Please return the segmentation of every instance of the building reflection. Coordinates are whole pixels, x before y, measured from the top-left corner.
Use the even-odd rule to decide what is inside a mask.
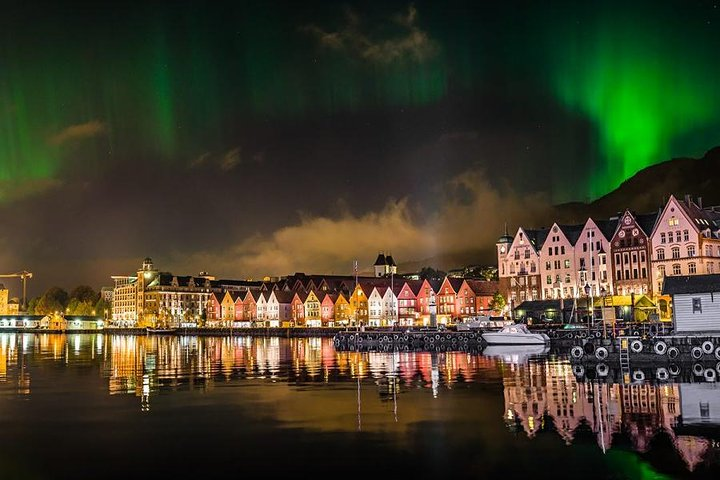
[[[442,408],[441,403],[450,399],[451,390],[480,384],[503,385],[504,408],[502,418],[509,429],[533,439],[541,430],[554,431],[568,446],[589,435],[605,453],[622,437],[629,439],[633,449],[641,454],[650,450],[653,439],[664,432],[690,471],[717,455],[717,440],[720,429],[720,390],[717,383],[620,384],[578,380],[568,362],[501,356],[495,357],[459,352],[337,352],[330,338],[217,337],[80,334],[25,334],[1,333],[0,338],[0,393],[30,395],[32,372],[46,363],[60,363],[69,368],[94,367],[111,395],[134,395],[142,412],[152,411],[154,398],[162,392],[201,390],[207,392],[222,384],[243,385],[272,405],[282,405],[275,413],[279,420],[326,430],[351,429],[405,432],[411,423],[451,418],[477,423],[485,413],[476,407],[479,397],[460,394]],[[498,407],[489,394],[481,400],[493,411]],[[280,388],[265,388],[268,383]]]
[[[539,362],[508,366],[503,377],[505,402],[504,419],[510,430],[525,432],[529,438],[534,438],[540,430],[552,427],[568,446],[572,444],[578,432],[592,431],[598,446],[605,452],[612,447],[614,436],[625,435],[631,440],[633,449],[641,453],[647,452],[653,439],[660,433],[667,434],[689,470],[693,471],[703,459],[712,443],[702,435],[716,436],[720,423],[720,390],[715,383],[641,384],[624,384],[578,381],[573,373],[570,365],[564,362]]]

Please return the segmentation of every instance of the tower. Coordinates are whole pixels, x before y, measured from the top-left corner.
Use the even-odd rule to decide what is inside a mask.
[[[374,269],[375,277],[383,277],[387,273],[386,258],[384,253],[380,252],[374,264]]]

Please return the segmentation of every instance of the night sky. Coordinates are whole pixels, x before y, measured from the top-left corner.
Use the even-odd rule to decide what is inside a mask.
[[[184,275],[204,270],[229,279],[293,273],[351,273],[353,259],[368,268],[379,250],[389,250],[400,263],[429,259],[445,254],[489,251],[506,220],[515,227],[554,203],[595,200],[644,167],[678,156],[699,156],[720,142],[720,1],[624,2],[332,2],[36,2],[5,2],[0,21],[0,267],[5,274],[25,268],[36,273],[28,287],[34,295],[51,285],[110,285],[109,275],[130,273],[149,255],[160,268]]]

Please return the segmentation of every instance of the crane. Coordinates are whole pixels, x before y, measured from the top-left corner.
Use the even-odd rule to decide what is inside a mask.
[[[21,311],[26,311],[26,282],[28,278],[32,278],[33,274],[30,272],[24,270],[22,271],[10,274],[0,274],[0,278],[20,278],[22,281],[22,285],[23,291],[22,300]]]

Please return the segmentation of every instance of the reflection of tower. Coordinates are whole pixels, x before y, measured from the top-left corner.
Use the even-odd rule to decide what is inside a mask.
[[[431,379],[433,395],[434,398],[437,398],[438,394],[439,380],[438,356],[438,352],[431,352]],[[434,320],[434,314],[431,314],[431,319]]]
[[[437,311],[434,292],[431,292],[430,297],[428,303],[429,312],[430,316],[430,328],[437,328],[437,319],[436,315]]]

